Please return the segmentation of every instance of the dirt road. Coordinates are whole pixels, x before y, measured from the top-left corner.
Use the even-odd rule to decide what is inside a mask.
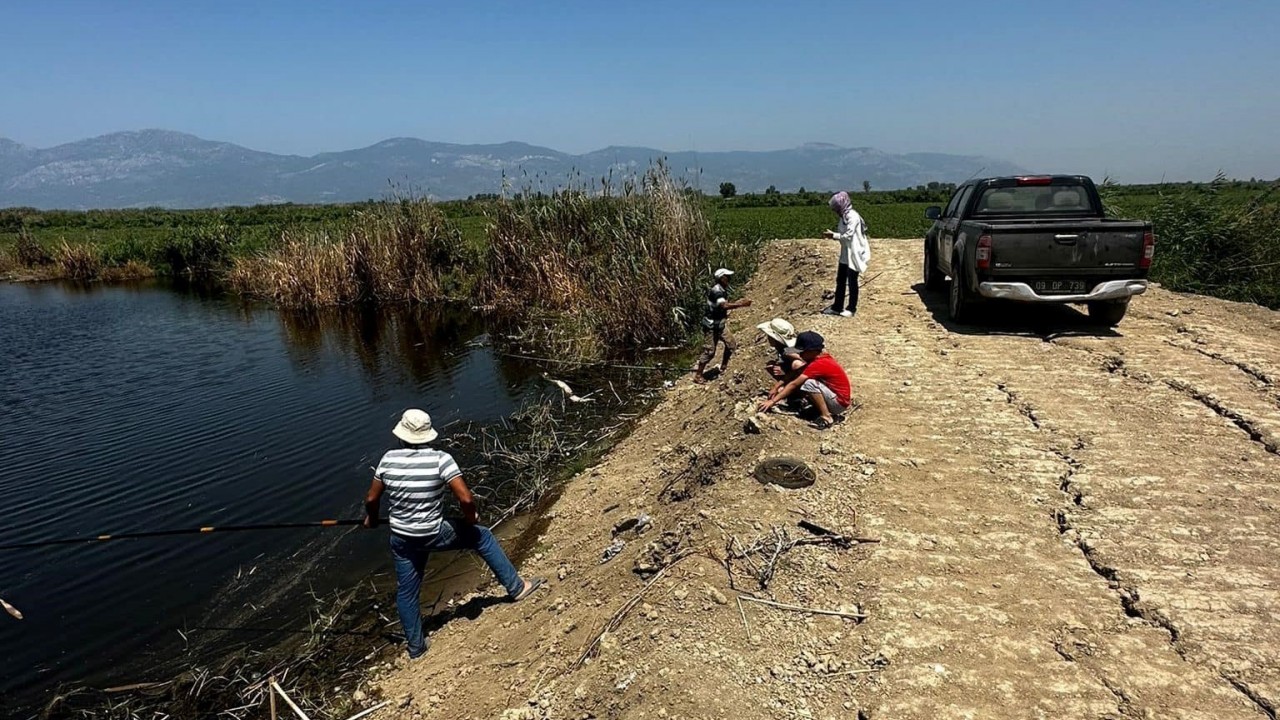
[[[411,699],[385,717],[1012,718],[1275,718],[1280,693],[1280,312],[1157,290],[1139,298],[1118,331],[1098,331],[1072,308],[990,307],[988,325],[960,328],[945,319],[945,296],[921,295],[919,241],[875,241],[860,314],[852,320],[816,315],[834,268],[834,248],[818,241],[775,242],[746,293],[756,305],[733,314],[731,326],[747,347],[726,376],[702,389],[683,379],[649,418],[600,465],[571,482],[542,536],[542,551],[523,569],[551,577],[551,588],[530,604],[481,608],[475,600],[445,614],[426,662],[404,664],[373,683],[386,696]],[[822,333],[851,376],[861,408],[825,434],[788,415],[767,415],[757,433],[742,430],[765,383],[763,345],[750,345],[751,326],[776,315]],[[784,454],[807,460],[818,475],[810,488],[780,491],[749,476],[757,460]],[[879,541],[847,548],[789,544],[808,535],[794,527],[800,518]],[[654,530],[627,541],[619,557],[599,563],[617,521],[644,511],[654,517]],[[867,615],[864,621],[737,601],[738,594],[799,606]]]

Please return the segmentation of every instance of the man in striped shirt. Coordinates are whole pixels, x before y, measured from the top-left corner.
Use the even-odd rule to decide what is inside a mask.
[[[411,659],[419,657],[427,651],[430,642],[423,637],[419,596],[424,568],[431,551],[465,550],[476,551],[487,564],[512,601],[522,600],[543,584],[541,579],[523,580],[487,527],[479,525],[474,497],[464,482],[457,464],[448,453],[430,448],[428,444],[438,436],[427,412],[409,408],[392,431],[403,447],[386,452],[379,463],[365,500],[366,513],[364,528],[375,528],[379,523],[382,496],[387,496],[392,552],[398,581],[397,606]],[[444,492],[446,488],[457,498],[463,514],[462,521],[443,517]]]

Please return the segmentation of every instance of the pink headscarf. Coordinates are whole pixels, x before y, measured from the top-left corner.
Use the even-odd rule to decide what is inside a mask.
[[[847,192],[842,191],[833,195],[830,200],[830,208],[838,215],[843,216],[852,206],[851,200]]]

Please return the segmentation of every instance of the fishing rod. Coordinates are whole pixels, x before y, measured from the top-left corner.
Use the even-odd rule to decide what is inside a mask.
[[[231,532],[344,526],[352,526],[362,524],[364,519],[327,519],[310,522],[208,526],[151,531],[105,534],[50,540],[0,544],[0,550],[7,550],[61,545],[84,544],[116,540],[203,534],[218,532]]]

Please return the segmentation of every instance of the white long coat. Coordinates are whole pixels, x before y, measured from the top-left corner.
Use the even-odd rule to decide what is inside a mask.
[[[839,241],[841,245],[839,262],[860,273],[865,272],[869,264],[871,253],[866,231],[866,223],[856,210],[849,208],[842,216],[833,239]]]

